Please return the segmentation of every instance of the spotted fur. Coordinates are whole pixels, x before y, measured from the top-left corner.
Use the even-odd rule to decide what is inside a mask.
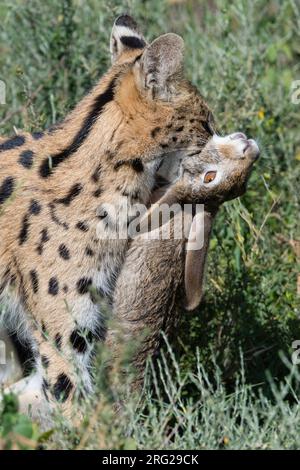
[[[128,205],[128,218],[133,204],[138,202],[147,204],[154,185],[156,171],[161,161],[188,152],[201,150],[211,133],[211,113],[201,95],[183,76],[183,40],[175,34],[164,34],[148,46],[133,19],[124,15],[117,19],[113,27],[111,41],[112,66],[91,91],[61,123],[42,133],[22,134],[0,142],[0,214],[1,228],[0,251],[0,272],[1,300],[5,310],[4,322],[29,343],[34,351],[38,382],[52,405],[62,401],[65,414],[71,416],[71,402],[80,380],[87,391],[92,390],[92,380],[89,372],[91,352],[95,339],[104,337],[105,327],[103,316],[97,300],[99,296],[109,302],[113,288],[127,248],[127,240],[108,240],[109,227],[105,232],[99,208],[111,203],[121,211],[125,200]]]

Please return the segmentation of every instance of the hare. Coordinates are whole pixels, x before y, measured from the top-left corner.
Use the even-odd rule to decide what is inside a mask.
[[[238,197],[245,192],[247,181],[255,161],[259,155],[259,148],[253,139],[248,140],[243,133],[235,133],[225,137],[213,136],[201,152],[194,156],[184,157],[180,167],[180,174],[157,203],[152,206],[146,218],[141,220],[141,233],[133,239],[116,284],[113,303],[113,316],[117,329],[113,327],[108,331],[107,342],[114,352],[115,359],[119,355],[121,343],[141,341],[133,359],[133,365],[136,373],[133,383],[133,389],[142,385],[147,356],[154,356],[159,349],[162,329],[167,334],[173,330],[180,317],[179,313],[182,309],[193,310],[199,305],[203,294],[203,283],[205,263],[213,221],[220,205],[225,201]],[[180,210],[168,222],[157,227],[149,233],[142,230],[144,220],[153,221],[165,203],[172,208],[175,203],[181,205],[190,203],[195,210],[196,204],[204,204],[203,218],[198,214],[187,214]],[[182,219],[187,215],[184,229],[187,234],[175,239],[175,228]],[[202,238],[203,243],[200,247],[194,243]],[[163,239],[165,233],[170,233],[169,239]]]

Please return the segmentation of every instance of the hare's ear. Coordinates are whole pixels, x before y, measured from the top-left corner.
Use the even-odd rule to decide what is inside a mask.
[[[200,303],[203,293],[203,285],[205,265],[209,244],[213,221],[213,216],[208,212],[204,212],[204,216],[200,213],[195,215],[192,222],[189,234],[185,264],[185,271],[184,280],[186,299],[186,309],[189,311],[194,310]],[[200,241],[202,247],[198,249]]]
[[[110,44],[110,50],[112,62],[113,63],[118,60],[121,55],[125,52],[131,50],[142,49],[146,46],[146,42],[143,36],[140,32],[136,22],[131,16],[127,15],[121,15],[116,19],[112,29]]]
[[[176,83],[183,69],[184,49],[184,42],[182,38],[176,34],[168,33],[159,37],[150,44],[144,51],[139,64],[139,86],[148,92],[152,98],[158,98],[168,102],[176,92]]]

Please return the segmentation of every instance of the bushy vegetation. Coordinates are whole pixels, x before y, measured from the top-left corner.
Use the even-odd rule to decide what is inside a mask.
[[[0,5],[0,78],[7,84],[7,106],[0,106],[0,135],[13,134],[13,126],[31,131],[45,128],[63,117],[109,66],[108,45],[111,25],[118,14],[129,10],[136,18],[149,41],[164,32],[175,31],[185,38],[187,74],[198,87],[212,108],[221,134],[239,130],[257,139],[261,148],[261,157],[251,178],[247,195],[223,208],[215,225],[209,258],[206,295],[203,304],[193,315],[184,313],[179,333],[172,343],[175,356],[167,370],[164,360],[154,396],[146,389],[145,407],[139,407],[133,400],[126,405],[122,419],[116,417],[104,391],[99,399],[97,420],[82,430],[65,429],[58,416],[56,433],[42,438],[34,428],[24,436],[39,445],[64,448],[239,448],[296,448],[300,446],[298,404],[299,384],[297,368],[288,366],[292,351],[292,342],[300,338],[300,297],[298,292],[300,255],[299,213],[300,165],[300,105],[292,102],[291,92],[292,82],[300,78],[300,6],[295,0],[233,0],[151,0],[146,2],[135,0],[54,0],[50,2],[7,0]],[[14,429],[1,424],[3,446],[12,446],[5,436]],[[11,415],[18,422],[12,406],[7,405],[1,417]],[[89,432],[95,426],[98,432]]]

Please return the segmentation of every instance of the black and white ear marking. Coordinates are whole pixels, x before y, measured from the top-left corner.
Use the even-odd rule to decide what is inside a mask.
[[[146,46],[146,42],[142,34],[141,34],[135,21],[131,16],[127,15],[120,15],[116,20],[113,27],[111,35],[110,46],[110,51],[113,64],[121,55],[124,51],[134,49],[142,49]]]
[[[140,71],[140,83],[142,87],[150,92],[153,98],[157,97],[163,100],[168,101],[172,99],[172,95],[176,94],[176,82],[181,73],[183,68],[184,52],[184,42],[182,38],[176,34],[172,33],[168,33],[159,37],[150,44],[144,51],[140,62],[141,66]]]

